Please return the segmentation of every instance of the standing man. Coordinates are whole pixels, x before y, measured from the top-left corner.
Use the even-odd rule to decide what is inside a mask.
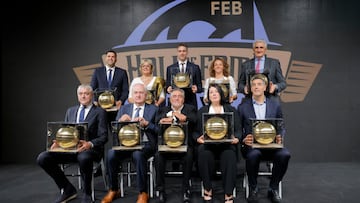
[[[66,177],[59,165],[63,163],[74,162],[79,164],[80,170],[84,183],[84,193],[81,202],[84,203],[88,203],[92,202],[91,195],[92,190],[91,187],[93,168],[93,162],[99,162],[103,156],[104,150],[104,145],[108,139],[108,132],[106,111],[103,109],[92,104],[93,98],[93,88],[89,85],[80,85],[77,90],[77,96],[80,104],[69,108],[66,113],[65,122],[88,122],[88,141],[84,140],[80,140],[77,149],[77,153],[53,152],[45,151],[39,154],[37,158],[37,162],[53,179],[59,188],[63,190],[63,192],[55,202],[60,203],[67,202],[77,197],[77,192],[75,188]],[[59,148],[58,142],[54,141],[50,149]],[[81,118],[83,114],[84,118]]]
[[[188,61],[188,47],[185,43],[180,43],[177,48],[177,62],[167,67],[166,74],[166,87],[167,93],[171,93],[172,91],[172,82],[173,76],[180,72],[182,72],[188,74],[192,78],[191,81],[192,83],[190,88],[184,88],[185,94],[185,103],[195,106],[197,109],[197,102],[196,93],[198,93],[202,92],[202,81],[200,67],[192,62]]]
[[[258,198],[258,191],[257,182],[260,160],[272,160],[273,164],[273,168],[269,186],[268,195],[272,202],[280,202],[281,200],[279,193],[279,183],[284,176],[287,170],[290,157],[290,152],[285,147],[281,148],[269,149],[253,148],[252,145],[255,139],[252,130],[252,124],[250,118],[262,119],[271,118],[283,118],[281,107],[279,101],[271,99],[270,97],[266,97],[264,93],[268,84],[267,78],[262,74],[255,74],[250,80],[252,96],[253,97],[246,100],[237,107],[240,115],[240,119],[243,126],[243,131],[241,152],[246,161],[246,174],[247,172],[250,191],[248,199],[248,202],[257,202]],[[284,125],[280,125],[280,129],[277,129],[276,142],[278,144],[282,144],[285,133]]]
[[[109,203],[120,196],[120,192],[118,187],[118,175],[120,168],[121,161],[122,161],[126,158],[132,157],[132,161],[135,162],[137,187],[139,192],[137,203],[147,203],[149,198],[147,187],[147,174],[148,170],[147,164],[147,160],[154,155],[157,149],[157,134],[159,129],[155,122],[155,118],[158,108],[154,105],[145,103],[146,100],[147,90],[143,83],[138,83],[133,85],[132,93],[134,101],[134,103],[124,105],[118,112],[116,118],[119,122],[132,121],[138,121],[142,129],[144,146],[141,150],[131,151],[125,151],[109,149],[107,156],[107,167],[109,175],[110,189],[101,202],[104,203]]]
[[[264,40],[256,40],[253,45],[254,58],[246,61],[241,65],[241,73],[239,77],[238,83],[238,87],[239,91],[247,96],[251,94],[248,84],[249,77],[250,77],[256,73],[263,73],[267,75],[270,81],[269,86],[269,91],[270,95],[278,97],[281,92],[286,88],[286,82],[284,77],[282,71],[279,60],[271,58],[266,56],[267,44]]]
[[[196,126],[196,115],[197,109],[192,105],[184,104],[185,96],[184,90],[180,89],[173,89],[170,95],[170,106],[166,106],[161,108],[158,112],[156,119],[156,123],[172,123],[174,118],[179,123],[184,122],[188,122],[187,146],[187,150],[185,153],[171,152],[157,152],[155,156],[155,163],[157,175],[156,176],[156,190],[159,191],[159,199],[160,203],[166,202],[165,183],[165,177],[166,160],[182,160],[183,166],[182,190],[183,194],[183,202],[190,202],[190,187],[189,183],[191,176],[193,164],[194,156],[195,141],[193,139],[192,133]]]
[[[129,92],[129,85],[127,72],[123,69],[115,66],[117,59],[117,55],[115,51],[111,50],[106,52],[105,62],[105,66],[97,68],[95,70],[92,77],[91,84],[92,88],[96,91],[98,90],[102,91],[107,90],[115,90],[114,94],[116,109],[120,109],[121,105],[127,100]],[[97,98],[95,98],[95,103],[97,106]]]

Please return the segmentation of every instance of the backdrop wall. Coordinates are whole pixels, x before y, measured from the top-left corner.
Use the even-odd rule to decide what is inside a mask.
[[[286,144],[293,155],[292,161],[322,162],[360,161],[359,135],[360,129],[357,119],[360,102],[358,79],[359,71],[357,60],[360,32],[359,13],[352,0],[338,1],[333,0],[325,1],[308,0],[288,1],[284,0],[234,1],[174,1],[154,0],[110,1],[81,0],[77,1],[45,1],[9,2],[1,7],[2,13],[2,103],[1,163],[35,163],[37,154],[45,149],[46,122],[63,120],[68,107],[77,104],[76,89],[81,81],[87,81],[90,76],[78,71],[101,63],[104,52],[113,47],[119,54],[119,66],[129,70],[130,78],[137,76],[138,58],[151,57],[155,60],[157,74],[164,74],[164,67],[171,64],[176,52],[176,46],[179,41],[187,41],[190,47],[190,55],[195,62],[200,65],[206,78],[208,62],[217,55],[225,55],[232,64],[232,73],[237,80],[239,68],[239,62],[251,57],[251,41],[257,38],[267,39],[270,43],[269,48],[269,55],[281,58],[281,64],[289,85],[287,91],[282,97],[287,131]]]

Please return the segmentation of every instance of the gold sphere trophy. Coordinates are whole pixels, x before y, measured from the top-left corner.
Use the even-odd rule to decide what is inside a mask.
[[[87,123],[85,122],[77,123],[65,122],[59,121],[61,122],[48,122],[47,125],[47,150],[53,152],[65,152],[72,153],[77,152],[77,146],[79,142],[79,140],[88,140],[87,137]],[[56,147],[53,147],[54,140],[57,143]]]
[[[159,123],[160,127],[160,131],[159,142],[158,150],[161,152],[186,152],[187,150],[187,143],[188,135],[187,137],[188,129],[188,122],[176,122],[179,120],[175,117],[173,117],[173,121],[172,122],[164,123]]]
[[[284,146],[281,144],[277,144],[275,139],[282,126],[282,119],[271,118],[269,119],[250,119],[252,123],[252,133],[254,137],[254,141],[253,146],[255,148],[281,148]]]
[[[111,124],[113,136],[113,147],[111,147],[115,150],[134,150],[141,149],[142,147],[142,133],[139,122],[135,121],[124,122],[113,121]]]
[[[232,139],[234,135],[234,129],[233,112],[226,112],[222,114],[218,114],[204,113],[203,116],[203,131],[205,143],[225,143],[232,142]]]

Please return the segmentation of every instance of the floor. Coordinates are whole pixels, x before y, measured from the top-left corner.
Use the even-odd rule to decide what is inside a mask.
[[[342,202],[351,203],[360,202],[360,163],[290,163],[288,171],[283,180],[283,202],[296,203],[313,203],[333,203]],[[0,165],[0,202],[14,203],[27,202],[46,203],[53,202],[59,194],[59,191],[53,182],[41,168],[36,165]],[[180,177],[166,177],[167,186],[168,202],[173,203],[182,202],[180,188],[181,188]],[[137,194],[135,186],[135,180],[131,187],[125,187],[125,197],[116,200],[113,202],[132,203],[136,202]],[[200,193],[201,189],[200,184],[200,180],[197,176],[192,179],[192,197],[191,202],[196,203],[203,202]],[[107,193],[101,176],[95,177],[95,188],[96,202],[100,202],[102,197]],[[242,171],[239,171],[237,182],[237,195],[234,202],[246,202],[244,189],[242,186]],[[264,177],[259,178],[260,195],[259,203],[263,203],[270,202],[266,196],[268,179]],[[215,203],[223,202],[223,197],[220,180],[214,181]],[[77,185],[76,178],[70,178],[74,185]],[[150,203],[158,202],[156,198],[151,198]],[[77,198],[71,202],[80,202]],[[81,196],[81,191],[78,192],[79,196]]]

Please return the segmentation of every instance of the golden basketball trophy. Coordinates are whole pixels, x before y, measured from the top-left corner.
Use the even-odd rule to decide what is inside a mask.
[[[114,97],[115,91],[117,89],[112,90],[108,89],[98,89],[96,90],[95,91],[95,98],[97,98],[97,101],[100,107],[106,110],[113,108],[115,104],[115,95]]]
[[[177,120],[175,117],[172,122],[163,123],[163,122],[158,124],[160,124],[160,132],[158,150],[161,152],[185,152],[187,151],[188,127],[188,122],[177,122]]]
[[[85,122],[80,123],[60,122],[48,122],[47,125],[47,150],[53,152],[65,152],[72,153],[77,152],[77,146],[79,142],[79,140],[87,140],[87,123]],[[57,144],[57,147],[53,148],[52,147],[54,140]]]
[[[234,135],[234,129],[233,112],[226,112],[222,114],[213,114],[207,113],[203,114],[203,124],[204,128],[203,129],[204,138],[205,143],[223,143],[232,142]]]
[[[282,148],[284,144],[277,144],[275,138],[279,131],[279,128],[281,128],[283,119],[250,119],[252,123],[252,133],[254,137],[254,141],[253,146],[255,148]]]
[[[114,121],[112,122],[111,122],[113,137],[113,147],[111,147],[115,150],[134,150],[141,149],[142,147],[142,134],[139,122],[135,121],[123,122]]]
[[[185,72],[177,72],[176,74],[172,74],[171,85],[173,89],[176,88],[182,88],[180,89],[187,88],[191,88],[192,84],[192,78],[190,74]]]
[[[164,92],[165,84],[165,80],[161,77],[156,77],[152,87],[150,91],[149,89],[147,92],[146,101],[144,101],[148,104],[154,104],[156,100],[157,101],[158,101],[162,92]]]

